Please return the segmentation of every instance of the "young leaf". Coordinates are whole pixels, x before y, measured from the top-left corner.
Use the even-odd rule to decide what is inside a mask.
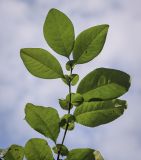
[[[95,160],[104,160],[104,159],[99,151],[94,151]]]
[[[66,129],[67,123],[68,125],[68,130],[73,130],[75,126],[74,121],[75,123],[75,117],[73,115],[69,114],[65,114],[61,119],[60,126],[64,129]]]
[[[82,95],[78,93],[71,93],[71,104],[75,105],[73,106],[79,106],[82,102],[83,104],[84,99]],[[70,95],[69,93],[66,97],[66,99],[69,103],[70,101]]]
[[[75,109],[74,115],[76,119],[76,122],[89,127],[95,127],[104,124],[108,123],[116,119],[122,115],[124,111],[124,110],[127,106],[126,101],[117,99],[115,100],[109,101],[91,102],[85,102],[81,105]]]
[[[21,49],[20,54],[24,64],[29,72],[33,75],[40,78],[49,79],[63,78],[63,72],[61,67],[60,64],[56,58],[47,51],[43,49],[39,48],[23,48],[25,49]]]
[[[63,77],[62,80],[66,85],[69,85],[70,81],[70,77],[68,75],[64,75],[64,79]]]
[[[31,139],[26,143],[25,148],[25,155],[27,159],[28,160],[54,160],[51,149],[48,144],[44,139],[37,138],[33,138]]]
[[[69,102],[64,99],[59,99],[59,103],[62,109],[67,110],[69,110],[69,106]],[[71,103],[71,108],[70,109],[72,109],[73,105]]]
[[[29,125],[34,129],[45,136],[51,138],[55,143],[60,131],[59,122],[60,124],[60,119],[58,113],[55,109],[50,107],[36,106],[30,103],[29,102],[26,106],[25,111],[26,116],[25,118]]]
[[[49,46],[56,52],[61,55],[66,56],[64,57],[69,57],[70,54],[73,48],[74,42],[74,28],[72,23],[68,17],[63,13],[60,11],[56,9],[51,9],[48,14],[45,21],[43,29],[44,35],[45,38]]]
[[[82,79],[77,89],[77,93],[79,93],[83,95],[85,101],[89,101],[93,99],[99,99],[104,100],[113,99],[121,96],[128,91],[128,90],[130,86],[130,77],[127,73],[117,70],[105,68],[99,68],[91,72]]]
[[[67,147],[66,146],[61,144],[58,144],[52,148],[54,152],[54,153],[58,154],[58,152],[60,149],[61,147],[61,152],[60,153],[62,156],[66,156],[68,153],[69,152]]]
[[[67,62],[66,65],[66,70],[70,71],[72,67],[73,70],[75,66],[75,60],[71,60]]]
[[[82,148],[78,149],[74,149],[70,151],[69,152],[68,156],[67,156],[66,160],[95,160],[94,153],[93,155],[94,150],[89,148]]]
[[[104,24],[106,25],[100,25],[93,27],[90,28],[86,30],[81,33],[80,34],[77,38],[75,43],[73,53],[73,57],[76,62],[76,64],[80,64],[85,63],[90,61],[94,58],[100,53],[103,48],[106,38],[109,26],[110,25]]]
[[[4,156],[4,160],[23,160],[24,156],[24,151],[23,147],[16,145],[12,145],[8,150]]]
[[[73,86],[76,85],[79,80],[79,75],[77,74],[73,74],[70,76],[71,82],[72,87]]]

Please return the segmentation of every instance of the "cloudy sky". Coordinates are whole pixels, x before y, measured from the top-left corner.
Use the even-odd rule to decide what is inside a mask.
[[[65,114],[59,108],[57,99],[64,98],[68,91],[68,89],[61,80],[44,80],[34,77],[27,72],[20,58],[19,53],[20,48],[35,47],[41,47],[46,49],[56,56],[59,60],[63,68],[66,61],[66,59],[58,55],[51,50],[46,43],[43,36],[42,31],[43,24],[48,11],[52,8],[56,8],[66,13],[72,21],[75,27],[75,34],[78,35],[83,30],[94,25],[108,23],[110,27],[106,43],[102,52],[96,59],[86,64],[77,66],[74,72],[79,73],[81,78],[85,76],[89,72],[98,67],[108,67],[122,70],[130,74],[132,78],[132,84],[129,92],[122,97],[122,99],[127,99],[128,103],[128,108],[122,117],[111,123],[95,128],[87,128],[77,124],[75,130],[68,134],[64,143],[70,147],[68,148],[85,147],[90,147],[101,151],[106,160],[141,160],[141,109],[140,105],[141,93],[141,72],[141,46],[140,42],[141,32],[141,0],[70,0],[0,0],[0,148],[5,148],[14,143],[20,145],[24,145],[26,141],[32,137],[42,137],[42,136],[30,128],[24,120],[24,107],[27,102],[39,105],[50,106],[56,107],[61,114]],[[59,136],[59,141],[62,139]]]

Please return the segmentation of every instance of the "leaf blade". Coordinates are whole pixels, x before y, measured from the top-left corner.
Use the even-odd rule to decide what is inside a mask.
[[[100,25],[89,28],[80,33],[76,39],[76,41],[74,47],[73,53],[73,57],[77,64],[81,64],[86,63],[90,61],[94,58],[100,53],[103,48],[106,38],[109,26],[110,25],[104,24],[106,25]]]
[[[43,49],[39,48],[24,48],[20,50],[21,59],[22,59],[25,66],[30,73],[35,76],[41,78],[47,79],[51,79],[62,78],[63,76],[63,72],[60,64],[56,58],[47,51]]]
[[[26,116],[25,118],[29,125],[34,129],[45,136],[50,138],[51,139],[55,142],[56,142],[56,140],[60,131],[60,129],[59,125],[60,119],[58,114],[56,110],[55,109],[50,107],[36,106],[30,103],[29,102],[26,106],[25,111]]]
[[[73,25],[71,21],[65,14],[58,10],[53,8],[53,9],[50,10],[46,18],[43,29],[45,39],[49,45],[54,51],[63,56],[68,57],[69,57],[70,54],[73,48],[74,42],[74,29]]]
[[[48,144],[44,139],[37,138],[33,138],[31,139],[26,143],[25,148],[25,155],[27,159],[28,160],[54,160],[51,149],[50,148]]]
[[[126,73],[119,70],[112,69],[106,68],[99,68],[91,72],[83,78],[78,86],[77,91],[77,93],[79,93],[83,95],[85,101],[89,101],[94,98],[96,99],[107,100],[114,99],[120,96],[127,92],[130,86],[130,76]]]
[[[23,147],[22,147],[18,145],[11,145],[10,147],[4,156],[4,159],[7,160],[23,160],[24,156],[24,151]]]
[[[127,106],[126,101],[122,100],[116,99],[115,100],[95,102],[85,102],[81,105],[75,109],[74,113],[75,119],[76,117],[76,122],[89,127],[94,127],[105,124],[111,122],[116,119],[120,117],[123,113]]]

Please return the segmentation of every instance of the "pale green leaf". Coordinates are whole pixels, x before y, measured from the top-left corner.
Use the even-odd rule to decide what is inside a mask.
[[[123,113],[127,106],[126,101],[117,99],[115,99],[115,100],[91,102],[85,102],[81,105],[75,109],[74,113],[75,119],[76,117],[76,122],[89,127],[95,127],[104,124],[108,123],[120,117]]]
[[[70,96],[71,94],[71,104],[75,105],[73,106],[79,106],[82,102],[83,104],[84,99],[82,95],[78,93],[71,93],[70,95],[69,93],[66,97],[66,99],[69,103],[70,101]]]
[[[59,103],[62,109],[67,110],[69,110],[69,102],[64,99],[59,99]],[[70,109],[72,109],[73,105],[72,107],[72,103]]]
[[[76,85],[79,80],[79,75],[77,74],[73,74],[70,76],[71,82],[72,87],[73,86]]]
[[[105,24],[104,25],[100,25],[92,27],[80,33],[76,40],[74,47],[73,53],[73,57],[76,62],[76,64],[80,64],[85,63],[90,61],[94,58],[100,53],[103,48],[106,38],[109,26],[110,25]]]
[[[25,111],[26,116],[25,118],[26,120],[33,129],[34,129],[45,136],[51,138],[55,143],[60,131],[59,122],[60,124],[60,119],[58,113],[55,109],[50,107],[36,106],[30,103],[29,102],[26,106]]]
[[[60,154],[63,156],[66,156],[68,153],[69,152],[67,147],[65,145],[59,144],[55,144],[57,145],[52,148],[54,152],[54,153],[58,154],[58,150],[59,152],[61,148],[61,150]]]
[[[69,152],[69,153],[66,160],[95,160],[93,152],[94,152],[94,150],[89,148],[80,148],[78,149],[74,149],[70,151]]]
[[[25,155],[27,159],[28,160],[54,160],[51,149],[48,144],[44,139],[37,138],[33,138],[31,139],[26,143],[25,148]]]
[[[66,56],[64,57],[69,57],[69,55],[70,55],[74,45],[74,28],[72,22],[70,20],[65,14],[60,11],[56,9],[51,9],[48,14],[45,21],[43,30],[44,34],[44,36],[49,46],[56,52],[61,55]]]
[[[66,65],[66,70],[70,71],[72,67],[73,70],[75,66],[75,60],[71,60],[67,62]]]
[[[91,72],[82,79],[77,89],[77,92],[81,94],[84,98],[85,101],[96,100],[104,100],[113,99],[121,96],[128,91],[128,90],[130,86],[130,77],[127,73],[117,70],[105,68],[99,68]]]
[[[4,160],[23,160],[24,156],[24,151],[23,147],[17,145],[13,145],[10,147],[9,148],[5,155],[4,156]]]
[[[60,64],[56,58],[47,51],[43,49],[39,48],[23,48],[25,49],[21,49],[20,54],[24,64],[29,72],[33,75],[40,78],[49,79],[63,78],[63,72],[61,67]]]

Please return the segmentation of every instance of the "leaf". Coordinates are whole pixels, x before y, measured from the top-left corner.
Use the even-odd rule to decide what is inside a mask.
[[[95,160],[104,160],[104,159],[99,151],[94,151]]]
[[[61,147],[61,152],[59,153],[63,156],[66,156],[68,153],[69,152],[67,147],[66,146],[61,144],[58,144],[52,148],[54,152],[54,153],[58,154],[58,150],[59,152]]]
[[[50,107],[36,106],[30,103],[29,102],[26,106],[25,111],[26,116],[25,118],[29,125],[34,129],[45,136],[51,138],[55,143],[60,131],[59,125],[60,121],[58,113],[55,109]]]
[[[130,77],[127,73],[117,70],[105,68],[99,68],[91,72],[82,79],[77,89],[77,93],[79,93],[83,95],[85,101],[89,101],[93,99],[106,100],[110,99],[114,99],[123,95],[123,94],[127,92],[130,86]]]
[[[59,103],[62,109],[67,110],[69,110],[69,102],[68,102],[64,99],[59,99]],[[70,109],[72,109],[73,105],[72,104]]]
[[[71,84],[72,86],[76,85],[79,80],[79,75],[77,74],[73,74],[70,76],[71,80]]]
[[[94,58],[100,53],[103,48],[106,38],[109,26],[110,25],[105,24],[104,25],[100,25],[92,27],[80,33],[76,40],[74,47],[73,53],[73,57],[76,62],[76,64],[80,64],[85,63],[90,61]]]
[[[68,130],[73,130],[75,126],[74,121],[75,123],[75,117],[73,115],[69,114],[65,114],[61,119],[60,126],[64,129],[66,129],[68,123]]]
[[[56,52],[61,55],[66,56],[64,57],[69,57],[70,54],[73,48],[74,44],[74,28],[72,23],[68,17],[63,13],[60,11],[56,9],[51,9],[48,14],[45,21],[43,29],[45,39],[50,47]]]
[[[72,67],[73,70],[75,66],[75,60],[71,60],[67,62],[66,65],[66,70],[70,71]]]
[[[92,102],[85,102],[81,105],[75,109],[74,113],[75,119],[76,117],[76,122],[81,124],[85,126],[91,127],[95,127],[100,125],[108,123],[120,117],[123,113],[127,106],[126,101],[117,99],[108,101]]]
[[[64,75],[64,79],[63,77],[62,80],[66,85],[69,85],[70,81],[70,77],[68,75]]]
[[[89,148],[81,148],[79,149],[74,149],[70,151],[69,152],[69,153],[66,160],[95,160],[93,152],[94,152],[94,150]]]
[[[79,106],[84,100],[83,96],[81,94],[77,93],[71,93],[70,95],[69,93],[66,97],[66,99],[69,103],[70,101],[70,96],[71,94],[71,104],[73,104],[75,106]]]
[[[51,149],[48,144],[44,139],[37,138],[33,138],[31,139],[26,143],[25,148],[25,155],[27,159],[28,160],[54,160]]]
[[[43,49],[39,48],[23,48],[25,49],[21,49],[20,54],[24,64],[29,72],[33,75],[40,78],[49,79],[63,78],[63,72],[61,67],[60,64],[56,58],[47,51]]]
[[[24,151],[23,147],[16,145],[11,145],[11,146],[8,150],[4,156],[4,160],[23,160],[24,156]]]

